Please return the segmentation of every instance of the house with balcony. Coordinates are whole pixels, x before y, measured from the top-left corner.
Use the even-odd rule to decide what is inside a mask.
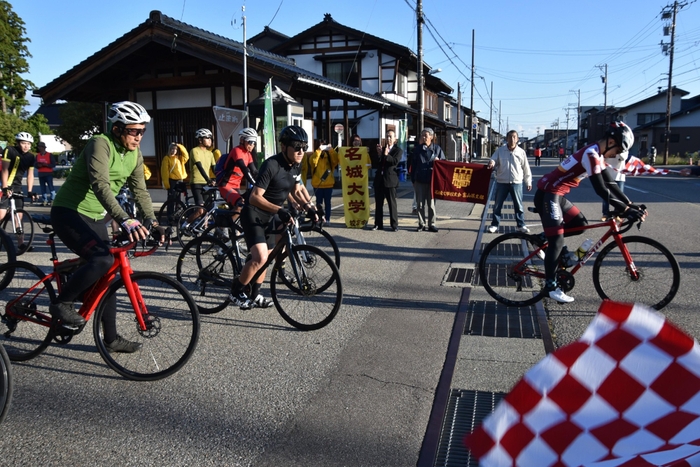
[[[364,102],[327,98],[310,109],[313,121],[321,123],[314,128],[316,137],[332,141],[337,137],[334,131],[335,125],[339,124],[343,126],[342,140],[346,145],[353,133],[363,138],[363,144],[372,148],[385,137],[387,130],[398,130],[400,120],[407,120],[409,140],[420,132],[418,121],[418,57],[411,49],[335,21],[330,14],[325,14],[323,20],[294,36],[289,38],[267,28],[259,34],[250,38],[250,43],[264,46],[271,52],[294,61],[297,66],[312,73],[380,97],[389,104],[380,109],[367,106]],[[461,135],[461,130],[455,123],[455,100],[449,96],[454,90],[434,73],[430,66],[423,62],[424,90],[424,126],[433,128],[436,133],[436,140],[447,152],[448,158],[454,160],[456,135]]]

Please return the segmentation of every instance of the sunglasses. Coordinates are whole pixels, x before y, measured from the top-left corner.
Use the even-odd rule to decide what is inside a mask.
[[[308,144],[294,143],[292,146],[295,152],[303,151],[307,151],[308,149]]]
[[[256,141],[246,141],[246,144],[249,145],[256,145]]]
[[[123,128],[123,133],[133,137],[139,136],[144,134],[146,130],[146,128]]]

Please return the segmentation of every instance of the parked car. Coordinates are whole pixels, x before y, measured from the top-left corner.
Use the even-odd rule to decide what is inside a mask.
[[[71,151],[65,151],[57,155],[56,160],[57,158],[57,165],[64,166],[68,165],[72,165],[73,161],[74,161],[75,157],[74,153]]]

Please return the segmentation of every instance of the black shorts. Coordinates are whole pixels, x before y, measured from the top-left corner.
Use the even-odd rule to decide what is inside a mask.
[[[3,195],[0,201],[0,209],[10,209],[10,198]],[[14,200],[16,209],[23,209],[24,205],[24,201],[21,197]],[[10,188],[13,193],[18,193],[22,194],[23,193],[21,185],[20,187],[14,186]]]
[[[278,223],[276,215],[253,206],[246,204],[243,208],[240,215],[240,221],[247,247],[250,249],[253,245],[263,243],[267,244],[269,250],[275,247],[275,236],[271,232]]]

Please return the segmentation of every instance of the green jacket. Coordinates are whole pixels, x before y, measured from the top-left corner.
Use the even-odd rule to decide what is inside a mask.
[[[72,209],[94,220],[103,219],[107,214],[120,223],[129,218],[127,214],[120,206],[115,197],[126,182],[135,196],[138,207],[144,214],[145,219],[155,219],[151,199],[145,184],[143,158],[139,149],[128,151],[113,138],[106,135],[96,135],[91,139],[75,162],[68,177],[56,195],[52,205]]]

